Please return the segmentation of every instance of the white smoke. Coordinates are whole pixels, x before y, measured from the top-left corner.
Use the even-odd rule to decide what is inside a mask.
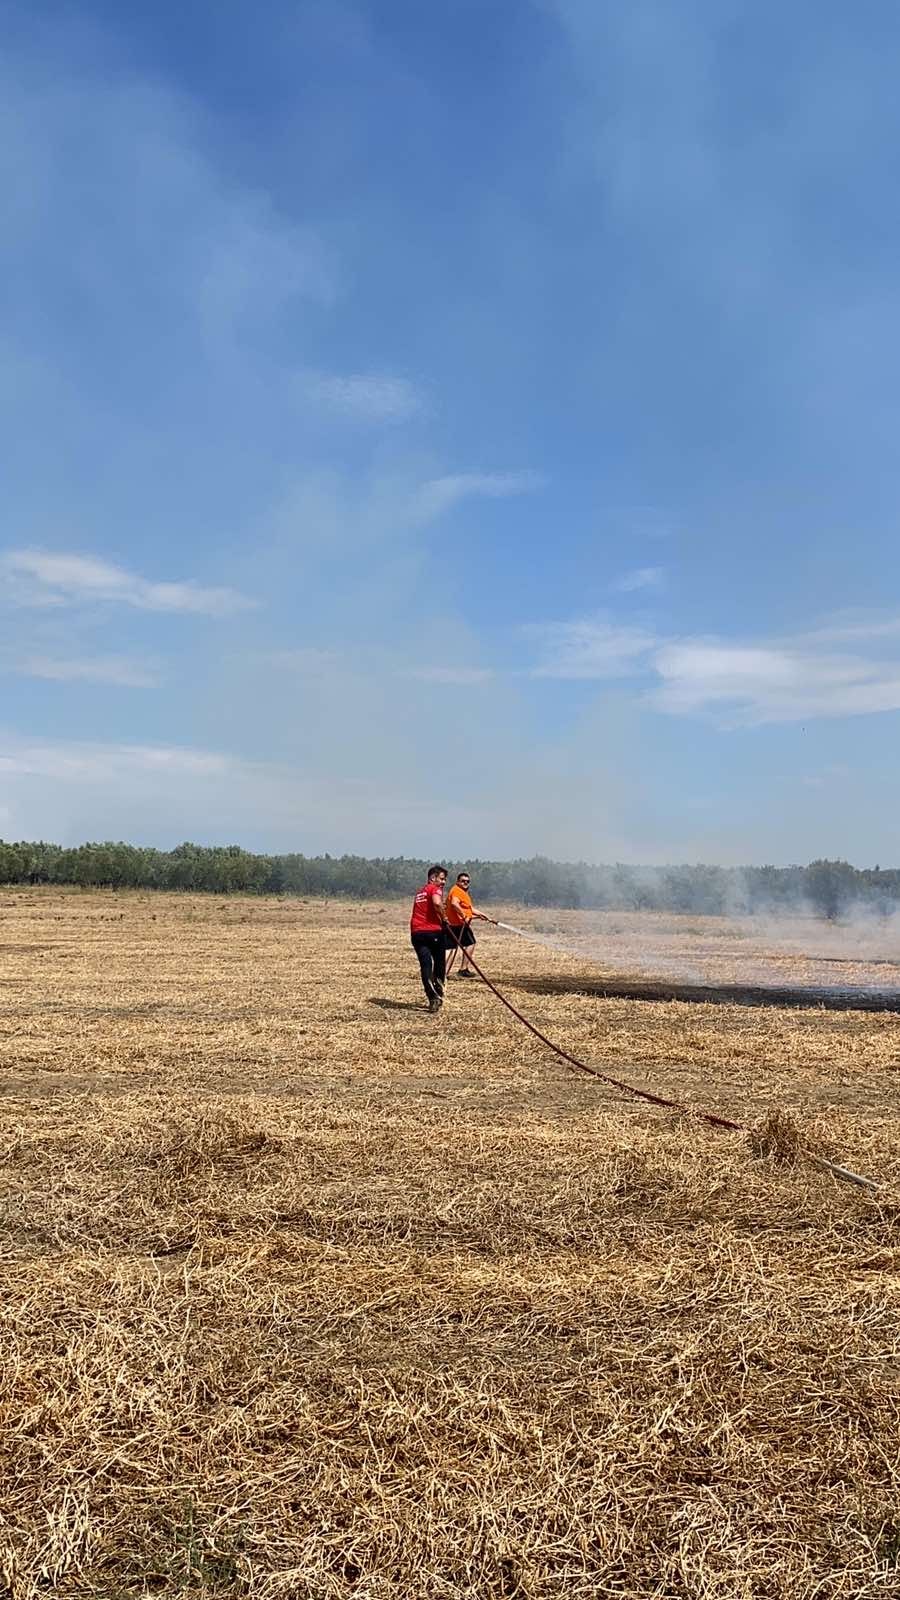
[[[540,911],[528,915],[529,927],[501,922],[500,927],[562,955],[595,965],[600,976],[668,980],[707,988],[776,990],[837,995],[897,995],[900,1007],[900,912],[884,917],[867,906],[854,907],[838,922],[824,922],[812,912],[737,916],[645,911]]]

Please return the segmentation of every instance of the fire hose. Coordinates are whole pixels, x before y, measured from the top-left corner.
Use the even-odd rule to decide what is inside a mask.
[[[467,949],[468,960],[480,979],[507,1010],[536,1038],[547,1048],[570,1066],[628,1095],[723,1130],[749,1135],[751,1131],[746,1125],[701,1108],[695,1108],[616,1078],[575,1056],[552,1040],[527,1018],[486,974],[476,960],[469,945]],[[882,1187],[877,1181],[859,1174],[809,1150],[802,1149],[803,1157],[818,1169],[869,1191],[877,1191]],[[448,922],[447,927],[455,942],[454,955],[464,949],[458,930]],[[526,938],[528,934],[507,924],[488,919],[494,926],[503,927]],[[467,921],[460,926],[469,926]]]

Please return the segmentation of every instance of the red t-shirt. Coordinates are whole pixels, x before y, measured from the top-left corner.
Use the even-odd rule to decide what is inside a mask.
[[[434,901],[442,896],[442,886],[436,883],[427,883],[416,892],[413,904],[410,926],[411,932],[440,932],[443,928],[443,922]]]

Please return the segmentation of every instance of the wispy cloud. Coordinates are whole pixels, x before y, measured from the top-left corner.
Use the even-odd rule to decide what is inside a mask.
[[[418,520],[429,521],[443,514],[463,500],[474,497],[501,499],[532,493],[544,486],[546,479],[539,473],[530,470],[518,472],[469,473],[442,476],[425,482],[420,488],[414,502],[414,514]]]
[[[900,661],[896,652],[878,654],[877,642],[893,639],[900,630],[889,621],[857,617],[852,624],[817,629],[786,639],[736,640],[716,636],[668,638],[603,617],[532,626],[523,630],[537,645],[537,658],[529,670],[530,677],[585,681],[627,677],[643,680],[645,702],[665,714],[707,716],[724,728],[804,720],[857,716],[900,709]],[[827,648],[842,639],[871,643],[874,648],[864,655]]]
[[[833,644],[866,642],[900,637],[900,615],[864,614],[857,612],[833,617],[805,635],[806,641]]]
[[[393,424],[407,421],[424,409],[424,397],[419,388],[408,379],[383,373],[341,375],[311,372],[304,375],[300,381],[301,393],[310,403],[335,416],[352,422]]]
[[[900,709],[900,662],[868,660],[858,656],[825,653],[809,647],[779,643],[747,645],[713,639],[673,642],[658,650],[653,663],[662,683],[650,693],[651,702],[664,711],[676,714],[710,713],[726,725],[755,724],[862,715]]]
[[[159,674],[144,664],[121,656],[58,658],[41,655],[26,655],[14,662],[12,668],[18,675],[62,682],[89,682],[127,687],[147,688],[158,686],[161,680]]]
[[[223,617],[252,606],[253,601],[231,589],[223,587],[204,587],[191,580],[172,582],[151,581],[96,557],[28,549],[10,550],[0,557],[0,572],[6,576],[8,597],[18,605],[68,605],[86,602],[116,603],[152,612],[168,612]]]
[[[171,746],[112,744],[84,741],[31,741],[7,738],[0,740],[0,773],[15,776],[96,783],[126,776],[145,778],[149,775],[221,779],[234,765],[226,755]]]
[[[603,679],[627,676],[646,667],[648,656],[657,641],[648,630],[599,619],[528,626],[525,631],[538,644],[539,658],[531,670],[532,677],[579,680]]]
[[[650,589],[658,589],[664,584],[665,572],[661,566],[647,566],[632,570],[624,574],[612,583],[611,587],[615,592],[626,593]]]

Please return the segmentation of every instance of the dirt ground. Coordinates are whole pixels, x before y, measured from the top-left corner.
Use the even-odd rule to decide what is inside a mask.
[[[482,985],[451,978],[442,1015],[425,1014],[403,906],[0,889],[0,1342],[0,1597],[251,1596],[264,1600],[652,1597],[683,1600],[830,1600],[900,1594],[900,1015],[810,1003],[770,1005],[735,976],[703,998],[486,930],[478,948],[486,970],[537,1025],[579,1057],[626,1081],[769,1130],[768,1140],[718,1132],[573,1073],[535,1042]],[[796,1158],[795,1137],[885,1184],[876,1196],[833,1181]]]

